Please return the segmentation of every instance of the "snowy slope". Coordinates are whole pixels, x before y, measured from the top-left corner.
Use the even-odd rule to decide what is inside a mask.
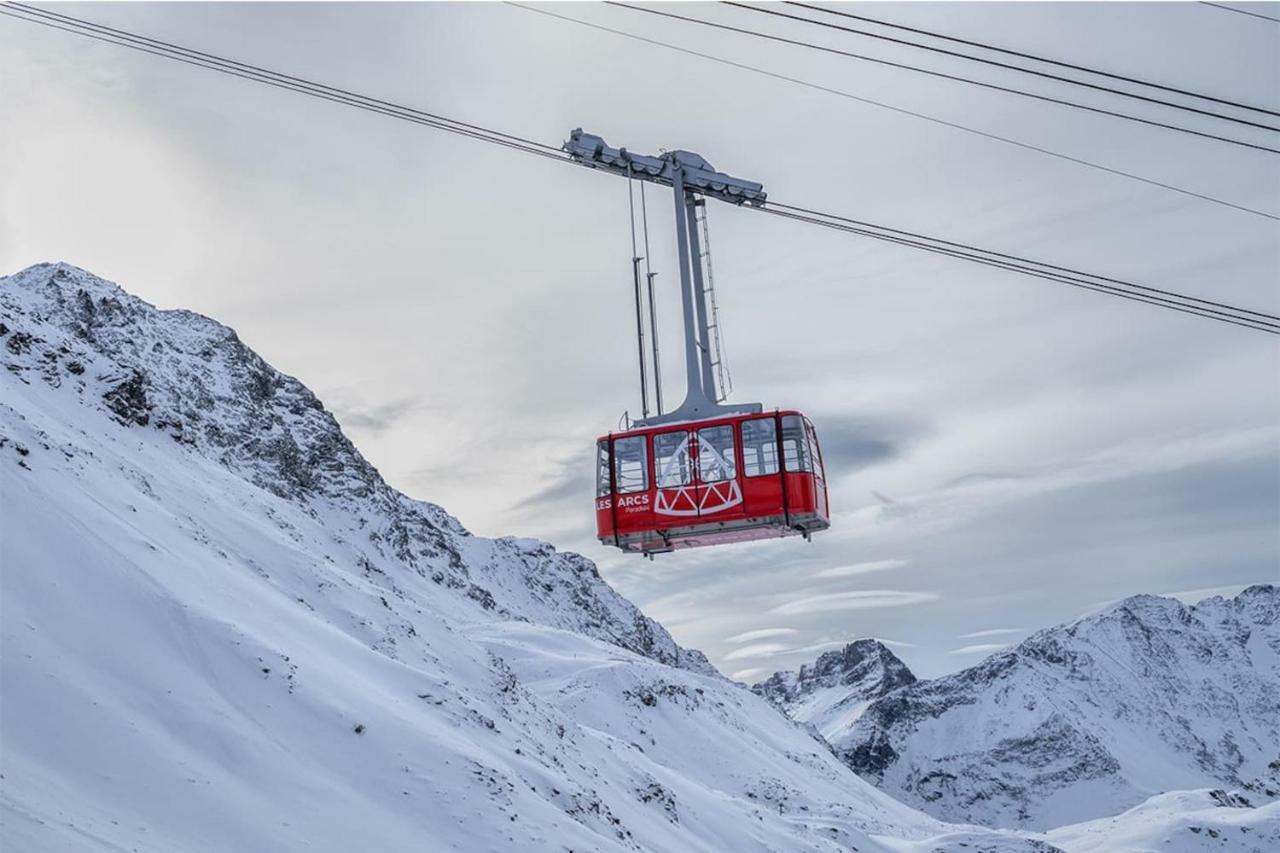
[[[883,644],[873,639],[861,639],[836,650],[825,652],[811,665],[803,665],[798,671],[779,671],[751,688],[754,692],[770,700],[792,719],[812,725],[827,739],[847,730],[872,701],[899,687],[914,683],[916,679],[907,666]]]
[[[1274,801],[1257,805],[1246,795],[1216,789],[1167,793],[1156,796],[1121,814],[1051,831],[1044,836],[1049,843],[1071,853],[1111,853],[1115,851],[1175,851],[1183,853],[1270,853],[1280,849],[1280,802]]]
[[[850,727],[827,738],[851,767],[896,797],[942,819],[1005,827],[1050,828],[1115,814],[1164,791],[1237,786],[1263,801],[1279,796],[1280,705],[1280,589],[1255,585],[1229,601],[1216,596],[1189,607],[1169,597],[1137,596],[1075,623],[1042,631],[1016,646],[952,676],[908,685],[872,702]]]
[[[965,828],[924,839],[877,839],[895,853],[935,853],[939,850],[962,850],[995,853],[1029,844],[1031,849],[1047,853],[1266,853],[1280,849],[1280,801],[1257,805],[1242,793],[1209,789],[1160,794],[1120,814],[1032,835],[1010,831],[980,832]]]
[[[387,487],[306,388],[268,367],[223,326],[187,312],[161,312],[73,266],[42,265],[0,280],[0,809],[0,848],[25,851],[427,850],[616,851],[868,851],[955,832],[857,779],[825,746],[758,697],[726,680],[609,588],[588,561],[535,542],[473,538],[440,508],[410,500]],[[998,849],[1040,849],[1040,844],[1001,834]]]

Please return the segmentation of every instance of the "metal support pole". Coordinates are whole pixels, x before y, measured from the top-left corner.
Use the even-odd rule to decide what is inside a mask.
[[[651,257],[647,221],[647,207],[644,182],[640,182],[640,189],[642,212],[642,225],[645,253],[646,283],[650,325],[650,341],[653,359],[653,380],[657,415],[662,416],[664,409],[663,404],[658,332],[656,317],[656,308],[653,283],[657,274],[651,271]]]
[[[640,377],[640,386],[642,402],[642,416],[646,419],[649,415],[649,397],[647,385],[646,356],[644,337],[644,332],[641,285],[639,271],[640,257],[633,257],[633,277],[639,363]]]
[[[654,386],[656,407],[656,414],[660,416],[664,411],[662,392],[659,342],[656,318],[656,309],[653,282],[658,273],[646,272],[646,282],[650,324],[650,335],[653,363]]]
[[[647,418],[649,414],[649,397],[647,385],[642,299],[639,266],[641,259],[637,253],[635,225],[633,185],[630,166],[628,166],[628,195],[631,232],[634,299],[635,304],[641,398],[642,402],[642,417]]]
[[[691,265],[694,288],[700,348],[700,361],[704,393],[709,400],[716,401],[718,396],[711,358],[710,322],[703,276],[701,248],[697,224],[697,212],[698,200],[691,193],[686,199],[686,219],[690,245]]]
[[[686,403],[696,405],[708,399],[702,386],[699,353],[699,345],[695,326],[693,285],[690,273],[689,233],[686,223],[685,194],[682,167],[676,166],[672,171],[673,190],[678,256],[686,348]]]

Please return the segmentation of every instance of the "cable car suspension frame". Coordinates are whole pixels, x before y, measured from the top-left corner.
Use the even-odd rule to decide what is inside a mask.
[[[578,129],[573,130],[562,148],[581,165],[617,174],[631,182],[639,180],[673,188],[677,252],[685,345],[686,399],[671,412],[663,412],[652,282],[657,273],[646,272],[655,389],[658,400],[657,413],[650,415],[642,307],[643,303],[639,268],[642,258],[648,263],[647,212],[645,218],[646,255],[639,256],[634,229],[634,207],[632,203],[632,261],[641,383],[642,417],[634,423],[638,426],[652,426],[733,414],[758,413],[764,409],[760,403],[725,404],[729,388],[719,340],[718,308],[703,272],[705,217],[698,214],[708,197],[736,205],[763,206],[767,197],[762,184],[718,172],[701,156],[685,150],[668,151],[655,158],[609,147],[601,137]]]

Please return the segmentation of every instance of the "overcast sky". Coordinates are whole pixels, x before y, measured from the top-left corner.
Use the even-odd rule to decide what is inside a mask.
[[[1205,594],[1280,580],[1280,350],[1274,337],[716,204],[710,212],[715,269],[736,400],[805,409],[819,428],[831,480],[834,527],[810,544],[791,540],[628,559],[594,543],[591,442],[637,405],[625,182],[0,17],[0,272],[63,259],[110,279],[161,307],[189,307],[227,323],[270,362],[313,388],[393,486],[447,508],[478,534],[536,536],[591,556],[614,585],[729,673],[753,680],[857,636],[882,637],[922,676],[967,667],[997,647],[1135,592]],[[773,198],[1280,314],[1280,230],[1269,220],[840,97],[503,5],[61,5],[60,10],[555,144],[577,125],[640,153],[680,147],[699,152],[721,170],[762,182]],[[916,110],[1262,210],[1280,214],[1280,170],[1274,155],[597,4],[542,7]],[[875,4],[861,12],[1280,110],[1280,25],[1198,4]],[[1208,121],[1058,88],[889,45],[703,3],[684,12],[1208,128]],[[669,198],[651,195],[653,254],[662,296],[668,401],[682,397]]]

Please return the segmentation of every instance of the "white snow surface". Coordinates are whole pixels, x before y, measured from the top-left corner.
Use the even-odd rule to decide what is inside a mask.
[[[587,560],[529,540],[474,538],[442,510],[393,492],[356,452],[310,391],[261,362],[228,328],[189,312],[162,312],[77,268],[57,263],[0,278],[0,807],[0,848],[17,851],[438,850],[483,851],[822,851],[887,849],[869,837],[926,838],[947,829],[858,779],[823,744],[756,696],[727,680],[609,588]]]
[[[897,853],[934,853],[939,850],[1002,853],[1008,850],[1023,850],[1029,842],[1036,851],[1075,853],[1272,853],[1280,848],[1280,801],[1256,806],[1242,793],[1208,789],[1160,794],[1121,814],[1029,836],[1012,831],[980,833],[966,828],[925,839],[914,840],[882,838],[877,840]]]
[[[1112,820],[1043,834],[943,824],[862,781],[814,736],[750,692],[726,680],[605,584],[589,561],[534,541],[472,537],[442,509],[396,494],[362,458],[309,390],[263,363],[224,326],[189,312],[158,310],[67,264],[43,264],[0,280],[0,848],[6,851],[559,851],[984,851],[1274,849],[1276,811],[1207,792],[1154,802]],[[1260,846],[1205,847],[1208,828],[1251,836]],[[1108,833],[1134,846],[1107,849]]]
[[[1119,815],[1053,830],[1043,837],[1050,843],[1072,853],[1112,853],[1117,850],[1132,853],[1158,853],[1165,851],[1196,853],[1215,851],[1222,853],[1271,853],[1280,849],[1280,802],[1274,801],[1255,807],[1247,796],[1217,789],[1174,792],[1158,795]]]

